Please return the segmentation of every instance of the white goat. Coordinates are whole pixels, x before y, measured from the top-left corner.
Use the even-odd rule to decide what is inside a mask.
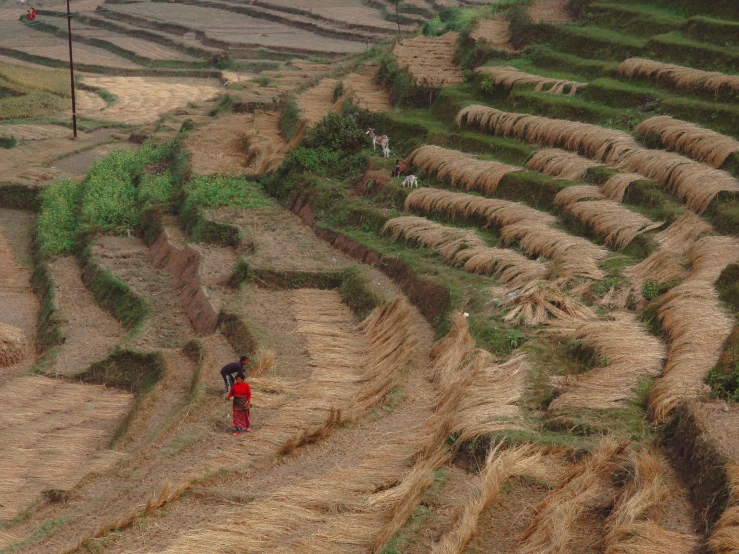
[[[375,151],[378,144],[383,150],[384,157],[389,157],[390,152],[389,147],[389,143],[390,137],[384,135],[380,136],[376,135],[372,128],[368,128],[365,134],[370,136],[373,146],[373,151]]]
[[[404,187],[418,187],[417,177],[414,175],[407,175],[402,183],[403,188]]]

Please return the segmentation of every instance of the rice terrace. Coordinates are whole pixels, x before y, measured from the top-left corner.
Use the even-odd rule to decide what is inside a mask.
[[[0,0],[0,554],[237,554],[241,553],[510,554],[739,554],[739,1],[723,0]]]

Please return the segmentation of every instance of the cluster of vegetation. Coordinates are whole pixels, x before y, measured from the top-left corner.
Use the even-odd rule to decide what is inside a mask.
[[[23,66],[0,63],[0,120],[40,117],[51,115],[69,108],[70,87],[68,74],[59,70],[50,71],[33,69]]]

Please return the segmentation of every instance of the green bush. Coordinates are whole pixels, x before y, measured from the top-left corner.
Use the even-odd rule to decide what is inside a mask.
[[[40,251],[42,255],[59,256],[68,255],[73,251],[78,225],[76,211],[82,195],[83,185],[69,181],[59,181],[45,188],[40,195],[41,208],[37,222],[37,238]]]
[[[339,81],[335,87],[333,93],[333,101],[334,103],[341,99],[344,95],[346,91],[344,86],[343,81]]]
[[[353,114],[331,112],[309,131],[303,143],[305,147],[313,149],[323,148],[329,151],[344,155],[356,153],[369,143],[369,138],[365,135],[366,129],[360,128],[357,115]]]
[[[721,370],[717,367],[712,368],[707,377],[706,382],[712,389],[712,396],[736,402],[739,402],[739,362],[735,362],[730,371],[726,372]]]
[[[271,206],[271,201],[258,183],[251,182],[242,177],[223,175],[213,175],[215,176],[199,177],[191,180],[185,187],[186,198],[183,210],[188,211],[195,209],[206,209],[221,206],[235,206],[247,208],[257,208]]]
[[[174,193],[171,174],[168,171],[158,175],[145,174],[142,178],[137,189],[137,199],[140,204],[152,203],[157,203],[166,207],[171,204]]]
[[[14,148],[18,143],[17,139],[11,135],[12,136],[0,136],[0,148],[9,149]]]
[[[298,128],[300,117],[300,110],[294,98],[288,99],[283,108],[279,121],[279,128],[281,133],[286,140],[291,141],[296,135]]]

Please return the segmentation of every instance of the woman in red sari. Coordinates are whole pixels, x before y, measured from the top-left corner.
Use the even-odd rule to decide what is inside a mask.
[[[234,436],[238,436],[241,431],[251,432],[250,419],[250,407],[251,393],[250,386],[244,380],[242,376],[237,376],[235,382],[225,399],[233,398],[233,422],[235,430]]]

